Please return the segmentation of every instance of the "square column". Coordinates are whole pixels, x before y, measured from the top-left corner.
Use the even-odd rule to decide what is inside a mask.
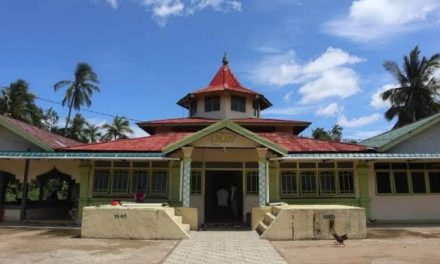
[[[267,176],[266,165],[267,159],[266,161],[267,148],[257,148],[258,162],[259,173],[258,174],[259,194],[259,206],[262,207],[266,206],[267,196]]]
[[[90,187],[91,174],[91,170],[92,168],[91,163],[87,162],[81,162],[80,169],[79,167],[80,174],[80,178],[79,182],[80,186],[78,204],[77,216],[76,214],[77,221],[81,221],[83,208],[84,207],[89,205],[90,192],[91,186]]]
[[[182,181],[183,186],[182,191],[182,206],[185,207],[190,207],[190,190],[191,170],[191,156],[193,149],[193,147],[184,147],[182,148],[183,156],[183,172],[181,176],[183,180]]]

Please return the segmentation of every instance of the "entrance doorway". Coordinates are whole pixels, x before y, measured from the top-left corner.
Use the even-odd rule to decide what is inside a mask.
[[[242,189],[243,185],[242,178],[242,171],[205,171],[205,222],[210,223],[242,223],[243,205],[243,194]],[[235,189],[233,196],[231,195],[233,185]]]

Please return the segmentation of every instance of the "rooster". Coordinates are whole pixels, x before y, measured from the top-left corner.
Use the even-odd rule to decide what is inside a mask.
[[[344,245],[345,247],[344,241],[348,239],[348,238],[347,234],[345,234],[341,236],[339,236],[335,233],[333,233],[333,236],[336,241],[339,245]]]

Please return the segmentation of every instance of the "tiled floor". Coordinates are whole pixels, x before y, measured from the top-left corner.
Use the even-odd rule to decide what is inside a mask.
[[[201,231],[199,232],[191,232],[191,239],[182,240],[179,244],[163,263],[168,264],[194,264],[201,263],[205,264],[224,263],[228,264],[243,263],[248,263],[257,264],[261,263],[268,264],[285,264],[287,263],[277,252],[267,240],[260,239],[255,231]]]

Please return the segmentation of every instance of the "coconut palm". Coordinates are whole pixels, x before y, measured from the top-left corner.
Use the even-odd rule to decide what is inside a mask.
[[[76,140],[86,142],[85,138],[84,133],[85,128],[88,124],[83,116],[79,113],[77,113],[72,120],[71,125],[67,130],[66,135],[71,138]]]
[[[134,132],[133,131],[130,127],[129,121],[124,117],[115,116],[111,124],[107,124],[103,125],[103,129],[107,130],[103,137],[104,140],[109,140],[124,139],[129,138],[127,134],[131,134]]]
[[[98,141],[102,136],[102,133],[100,132],[101,128],[100,126],[93,124],[86,124],[88,125],[84,128],[83,133],[84,139],[89,143],[94,143]]]
[[[41,119],[43,114],[42,109],[38,107],[35,103],[35,95],[30,92],[29,91],[28,83],[25,81],[20,79],[3,88],[0,93],[0,113],[4,114],[16,119],[38,126],[42,125]]]
[[[434,76],[434,72],[440,68],[440,54],[436,53],[429,58],[425,57],[420,58],[420,51],[417,45],[410,53],[408,57],[404,55],[402,69],[393,61],[385,61],[384,66],[387,71],[391,73],[398,83],[397,87],[388,90],[382,93],[382,99],[391,103],[391,107],[385,112],[385,119],[390,120],[396,117],[398,118],[397,122],[394,126],[394,129],[416,121],[427,116],[437,113],[440,109],[440,105],[438,99],[440,88],[438,80]]]
[[[90,108],[91,102],[91,98],[94,92],[100,92],[99,81],[97,75],[89,64],[85,63],[79,63],[76,68],[73,81],[65,80],[59,82],[54,85],[55,92],[62,88],[67,87],[64,98],[62,101],[63,106],[67,105],[68,109],[68,113],[66,121],[65,130],[66,132],[70,121],[71,114],[72,108],[78,111],[85,105]]]

